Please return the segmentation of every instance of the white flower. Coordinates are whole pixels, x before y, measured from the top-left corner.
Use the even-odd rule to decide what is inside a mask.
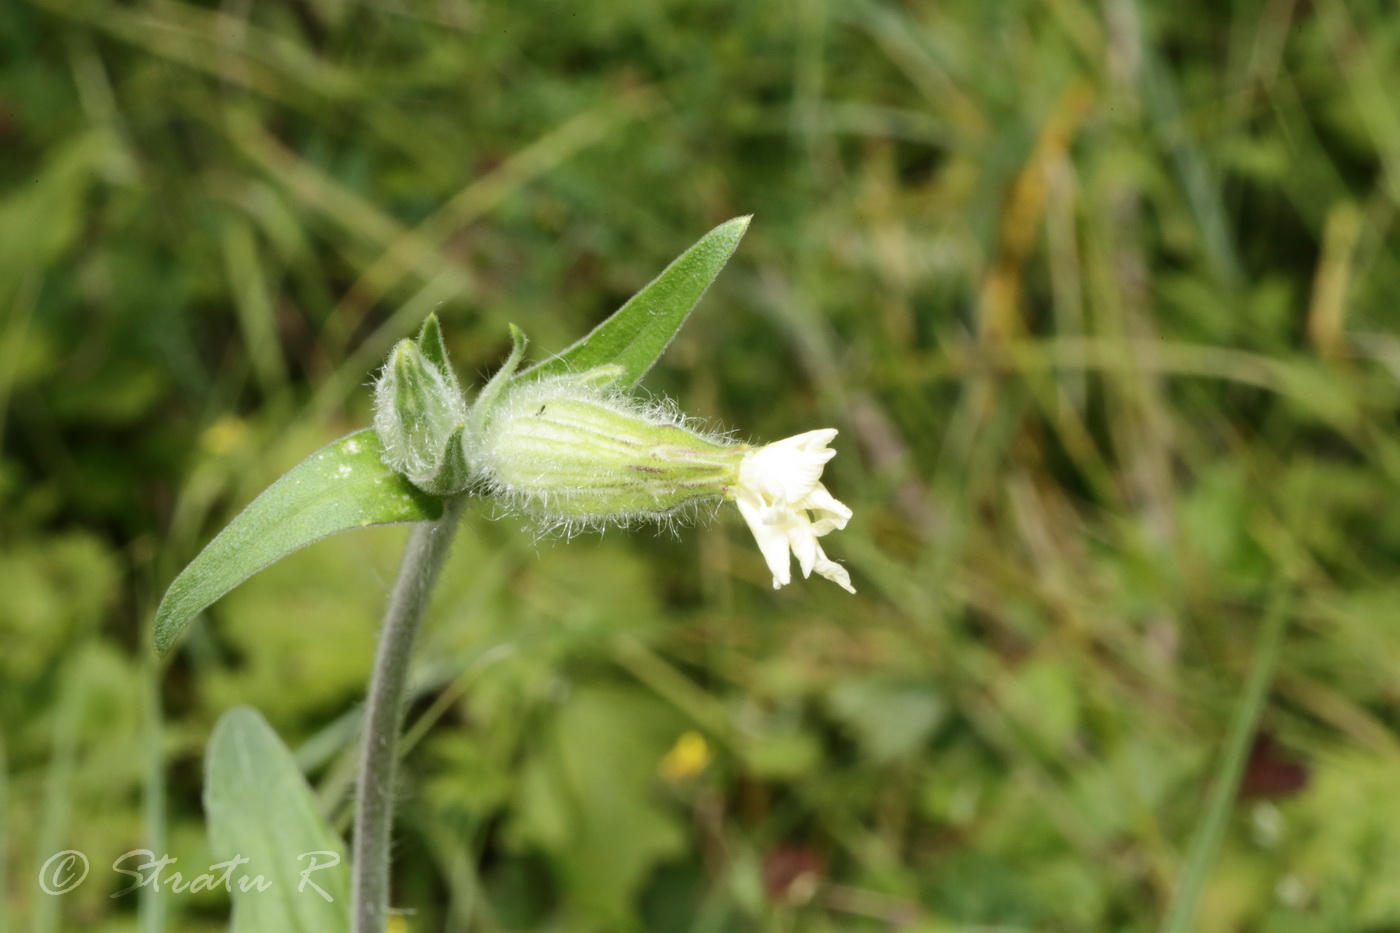
[[[738,466],[738,482],[731,492],[772,573],[774,589],[791,582],[789,551],[796,556],[805,578],[814,571],[854,594],[847,569],[826,557],[816,538],[845,527],[853,512],[833,497],[819,481],[825,464],[837,453],[827,446],[838,432],[834,429],[821,429],[794,436],[746,453]]]

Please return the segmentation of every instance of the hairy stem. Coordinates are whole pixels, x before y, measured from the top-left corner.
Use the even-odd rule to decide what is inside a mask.
[[[462,510],[463,497],[448,498],[442,518],[413,526],[385,616],[368,692],[359,767],[352,872],[352,911],[354,933],[384,933],[389,891],[389,855],[393,817],[397,748],[412,650],[419,624],[453,539]]]

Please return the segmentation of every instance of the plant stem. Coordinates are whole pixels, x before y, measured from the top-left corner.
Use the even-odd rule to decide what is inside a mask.
[[[416,524],[411,532],[387,608],[369,687],[360,755],[352,869],[352,912],[354,933],[384,933],[389,891],[389,855],[393,817],[397,747],[412,651],[419,624],[454,537],[465,497],[448,498],[440,520]]]

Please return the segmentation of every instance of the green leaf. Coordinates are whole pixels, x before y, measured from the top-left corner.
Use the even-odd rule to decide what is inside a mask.
[[[343,841],[330,829],[294,759],[264,719],[253,709],[241,706],[226,713],[216,725],[207,752],[204,806],[208,821],[211,850],[217,860],[247,859],[231,870],[234,933],[316,933],[349,929],[350,872]],[[252,885],[259,875],[267,882],[262,891]],[[243,892],[240,879],[247,879],[248,890]]]
[[[657,360],[733,253],[748,227],[751,217],[745,216],[729,220],[712,230],[673,262],[655,279],[630,299],[617,311],[581,340],[560,354],[522,373],[529,378],[588,370],[602,365],[615,364],[622,369],[621,381],[624,386],[634,386]]]
[[[335,532],[377,524],[434,520],[442,514],[442,500],[421,491],[382,463],[380,443],[373,429],[364,429],[325,446],[283,476],[246,507],[172,582],[156,612],[155,645],[160,654],[167,652],[190,621],[208,606],[257,571],[279,559]]]

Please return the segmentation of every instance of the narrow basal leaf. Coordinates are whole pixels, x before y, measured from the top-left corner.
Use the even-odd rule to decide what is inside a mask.
[[[659,276],[630,299],[617,311],[581,340],[560,354],[522,373],[527,378],[588,370],[601,365],[614,364],[622,368],[621,384],[634,386],[657,360],[733,253],[752,219],[747,216],[730,220],[711,231],[667,267]]]
[[[335,532],[377,524],[433,520],[442,514],[442,501],[420,490],[382,464],[380,443],[373,429],[364,429],[327,445],[296,466],[249,504],[173,581],[158,608],[155,626],[156,650],[166,653],[189,622],[209,605],[257,571],[283,557]]]
[[[320,933],[349,930],[350,872],[343,841],[334,833],[317,807],[316,800],[294,760],[277,735],[256,711],[242,706],[228,711],[217,723],[207,750],[204,800],[211,850],[217,862],[240,859],[229,875],[233,909],[232,933]]]

